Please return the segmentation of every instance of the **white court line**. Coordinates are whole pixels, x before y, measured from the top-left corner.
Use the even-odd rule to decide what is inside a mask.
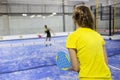
[[[119,70],[120,72],[120,68],[115,67],[111,65],[108,66],[112,68],[112,69]]]

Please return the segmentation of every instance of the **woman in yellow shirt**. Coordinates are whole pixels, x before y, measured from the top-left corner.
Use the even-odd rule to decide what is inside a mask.
[[[72,62],[72,66],[71,69],[75,71],[79,72],[78,78],[81,80],[112,80],[110,71],[108,65],[107,57],[106,52],[104,47],[105,43],[105,42],[101,35],[95,31],[93,30],[94,24],[94,20],[93,15],[89,7],[82,5],[84,6],[77,6],[74,8],[73,15],[73,21],[76,27],[76,30],[68,36],[66,43],[66,47],[68,48],[70,56]]]

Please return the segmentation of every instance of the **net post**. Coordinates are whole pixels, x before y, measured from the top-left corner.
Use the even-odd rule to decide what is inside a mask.
[[[112,20],[111,15],[111,8],[112,8],[110,4],[109,7],[109,36],[111,36],[112,35],[111,30],[111,18]]]
[[[95,26],[96,32],[98,28],[98,9],[99,3],[98,5],[99,1],[100,0],[96,0],[96,8],[95,12],[96,18],[95,16],[96,19]]]
[[[113,19],[113,34],[115,34],[116,30],[115,32],[116,26],[116,0],[114,0],[114,7],[113,12],[114,10],[113,16],[114,14]]]

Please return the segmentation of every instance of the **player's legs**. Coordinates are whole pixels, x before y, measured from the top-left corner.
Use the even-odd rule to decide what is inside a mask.
[[[46,39],[46,43],[45,41],[46,46],[51,45],[49,46],[53,45],[51,43],[51,37],[47,36]]]
[[[48,43],[48,39],[50,38],[46,37],[45,44],[47,47]]]
[[[46,46],[49,45],[51,46],[51,34],[49,33],[47,33],[46,40],[45,44],[46,42]]]
[[[49,39],[49,45],[51,46],[52,45],[51,42],[51,37],[47,38]]]

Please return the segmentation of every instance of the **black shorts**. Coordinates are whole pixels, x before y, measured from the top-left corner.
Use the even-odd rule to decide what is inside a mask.
[[[52,34],[47,34],[46,38],[47,37],[49,37],[50,39],[51,35]]]

